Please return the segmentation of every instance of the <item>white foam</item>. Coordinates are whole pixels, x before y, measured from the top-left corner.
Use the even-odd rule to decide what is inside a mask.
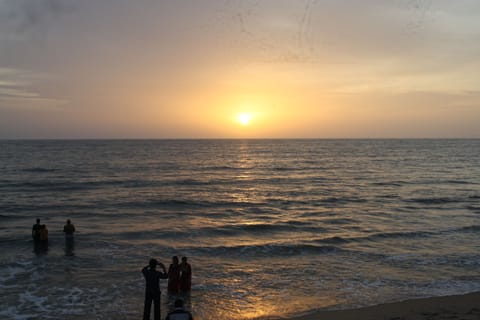
[[[49,310],[45,306],[48,301],[48,297],[44,296],[43,297],[35,295],[32,291],[28,291],[24,292],[19,295],[20,306],[26,305],[27,306],[34,306],[41,312],[45,312]]]
[[[7,281],[12,280],[19,274],[23,272],[24,272],[24,270],[23,268],[15,267],[6,267],[2,273],[6,273],[6,275],[1,275],[0,278],[0,284],[1,284]]]
[[[23,320],[32,319],[39,315],[29,314],[18,314],[18,312],[17,307],[13,306],[6,308],[2,310],[0,310],[0,317],[3,319]]]

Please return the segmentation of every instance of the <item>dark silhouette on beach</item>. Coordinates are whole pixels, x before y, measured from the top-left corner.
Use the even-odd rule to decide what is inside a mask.
[[[180,287],[180,292],[183,293],[189,293],[191,290],[191,286],[192,270],[191,266],[187,261],[187,257],[182,257],[182,261],[180,265],[180,281],[179,279]]]
[[[184,306],[183,300],[179,299],[175,299],[175,307],[174,311],[170,312],[165,319],[166,320],[193,320],[193,316],[190,312],[185,310],[183,306]]]
[[[179,260],[177,256],[173,256],[172,259],[172,264],[170,264],[168,271],[168,293],[171,294],[178,294],[180,290],[180,267]]]
[[[142,269],[142,273],[146,281],[145,300],[144,305],[144,309],[143,320],[149,320],[152,302],[154,303],[154,320],[160,320],[160,302],[161,294],[159,282],[160,279],[167,279],[168,277],[165,267],[162,263],[160,263],[155,259],[150,259],[149,264]],[[157,271],[156,268],[157,265],[163,269],[163,272]]]

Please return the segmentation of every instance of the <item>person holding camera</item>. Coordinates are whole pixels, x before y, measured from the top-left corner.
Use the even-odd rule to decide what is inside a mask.
[[[160,301],[161,293],[159,283],[159,279],[167,279],[168,277],[165,266],[161,263],[160,263],[155,259],[150,259],[149,264],[142,269],[142,273],[146,281],[145,299],[144,308],[143,320],[150,320],[150,313],[152,302],[154,303],[154,320],[160,320]],[[157,264],[161,269],[162,267],[163,272],[157,271],[156,268]]]

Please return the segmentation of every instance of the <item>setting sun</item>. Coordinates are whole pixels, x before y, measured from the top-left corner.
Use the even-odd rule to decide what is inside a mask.
[[[248,125],[251,121],[252,117],[251,114],[247,113],[242,113],[238,115],[238,120],[240,124],[244,125]]]

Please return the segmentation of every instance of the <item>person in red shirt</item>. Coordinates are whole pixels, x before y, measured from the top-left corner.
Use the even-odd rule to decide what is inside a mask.
[[[191,290],[191,286],[192,270],[191,266],[187,261],[187,257],[182,257],[182,261],[180,265],[180,272],[181,270],[180,279],[180,292],[185,293],[189,292]]]
[[[172,264],[170,264],[168,272],[168,293],[171,294],[177,294],[179,293],[180,285],[180,269],[179,260],[177,256],[173,256],[172,259]]]

